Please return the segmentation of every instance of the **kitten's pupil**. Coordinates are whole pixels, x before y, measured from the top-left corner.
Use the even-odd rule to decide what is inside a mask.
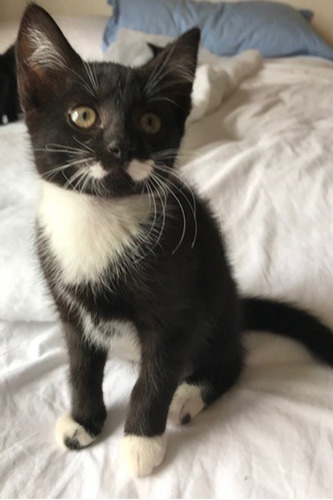
[[[145,113],[141,118],[140,125],[141,129],[146,133],[150,135],[154,135],[160,131],[162,122],[158,115],[157,115],[153,113]]]
[[[84,106],[81,106],[74,109],[70,112],[70,119],[72,123],[81,128],[83,128],[87,129],[94,125],[95,122],[97,117],[96,113],[92,108]]]

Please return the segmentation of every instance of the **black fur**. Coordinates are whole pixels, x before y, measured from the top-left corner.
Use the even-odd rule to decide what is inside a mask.
[[[4,124],[4,118],[6,117],[9,123],[18,120],[20,110],[17,85],[16,73],[15,48],[12,44],[4,54],[0,55],[0,125]]]
[[[332,331],[326,326],[321,323],[309,313],[287,304],[276,301],[276,302],[258,298],[251,298],[242,300],[243,312],[243,329],[254,330],[270,331],[283,336],[291,338],[301,343],[314,355],[321,361],[329,365],[333,366],[333,338]]]
[[[333,365],[331,332],[311,316],[285,305],[260,300],[243,302],[239,297],[231,272],[218,225],[206,204],[172,173],[187,117],[191,107],[191,94],[200,32],[194,29],[155,55],[154,59],[141,68],[132,69],[109,63],[97,63],[92,67],[99,83],[99,93],[95,98],[88,93],[82,82],[87,76],[82,62],[45,11],[33,5],[28,7],[22,21],[17,46],[19,87],[26,120],[35,154],[36,168],[43,178],[52,167],[70,160],[65,154],[44,147],[54,141],[74,148],[80,142],[88,146],[110,175],[101,196],[105,198],[120,199],[144,192],[145,186],[130,179],[125,169],[131,159],[155,159],[161,150],[173,150],[172,154],[163,159],[164,170],[160,172],[160,181],[170,188],[165,199],[165,213],[157,197],[153,232],[147,239],[135,242],[141,257],[135,261],[130,251],[124,251],[120,259],[124,265],[120,273],[115,273],[114,263],[104,271],[102,286],[96,287],[91,283],[82,283],[74,287],[64,282],[42,226],[38,226],[38,251],[43,271],[63,323],[70,360],[70,376],[72,395],[72,417],[95,436],[101,431],[106,415],[102,390],[102,383],[107,349],[88,341],[84,334],[83,309],[98,331],[107,320],[129,320],[135,324],[142,352],[139,377],[132,393],[124,433],[142,436],[155,436],[164,433],[169,406],[177,385],[183,381],[200,386],[204,402],[207,406],[235,383],[243,368],[242,326],[258,329],[271,329],[301,341],[321,359]],[[60,68],[54,69],[31,64],[31,47],[28,29],[31,25],[43,31],[61,53],[71,71]],[[68,110],[79,103],[95,107],[103,126],[95,126],[88,130],[79,130],[68,122]],[[162,117],[163,127],[155,136],[145,136],[137,127],[138,117],[147,110]],[[162,68],[167,69],[155,89],[154,99],[146,95],[144,89],[149,76]],[[76,170],[69,167],[66,178],[60,172],[50,180],[63,188],[66,180]],[[117,159],[108,146],[116,142],[121,153]],[[93,186],[88,184],[84,192],[96,197]],[[72,439],[65,443],[70,448],[77,448],[78,443]],[[143,227],[149,236],[151,220]],[[103,331],[104,338],[117,333]],[[191,417],[185,414],[184,423]],[[186,65],[186,75],[182,70]]]

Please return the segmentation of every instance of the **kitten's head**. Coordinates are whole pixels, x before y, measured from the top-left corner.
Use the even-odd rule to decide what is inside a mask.
[[[185,121],[191,109],[191,93],[196,65],[200,31],[195,28],[185,34],[157,54],[155,58],[140,68],[133,68],[111,63],[85,63],[70,45],[52,18],[39,6],[32,4],[26,10],[22,19],[17,41],[16,51],[19,93],[34,151],[36,166],[42,178],[69,189],[104,197],[125,196],[157,188],[159,178],[164,178],[174,163],[184,132]]]

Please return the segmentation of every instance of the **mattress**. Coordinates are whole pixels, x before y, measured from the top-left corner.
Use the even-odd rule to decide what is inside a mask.
[[[238,384],[190,424],[180,428],[168,426],[168,446],[164,463],[149,478],[131,479],[119,460],[119,449],[129,396],[137,375],[136,365],[110,356],[106,366],[104,390],[108,416],[103,433],[92,446],[78,453],[59,450],[53,437],[56,419],[69,408],[66,352],[55,312],[49,300],[39,272],[33,245],[33,225],[39,193],[39,182],[33,170],[25,126],[22,122],[0,127],[1,166],[0,187],[0,482],[1,498],[329,498],[333,491],[332,457],[333,437],[333,371],[313,360],[303,347],[290,340],[253,332],[246,334],[247,366]],[[261,70],[245,80],[215,112],[188,126],[180,161],[180,173],[209,201],[219,220],[227,241],[230,259],[241,293],[249,295],[258,294],[290,301],[310,310],[333,328],[333,121],[333,64],[319,59],[298,57],[265,61]],[[74,38],[79,52],[89,56],[94,47],[98,50],[103,20],[99,20],[92,38]]]

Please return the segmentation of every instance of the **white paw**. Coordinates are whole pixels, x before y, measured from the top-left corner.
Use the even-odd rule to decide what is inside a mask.
[[[86,447],[91,444],[92,441],[96,438],[90,434],[78,423],[69,415],[64,415],[57,420],[55,431],[55,435],[56,441],[60,447],[65,448],[77,450]]]
[[[176,390],[171,403],[168,417],[172,424],[177,425],[188,423],[205,408],[205,404],[202,398],[200,386],[183,383]]]
[[[146,476],[152,473],[153,469],[162,463],[165,454],[166,446],[166,435],[164,434],[160,436],[150,437],[146,437],[131,435],[125,435],[122,440],[121,449],[121,456],[126,462],[128,468],[133,476],[139,477]]]

